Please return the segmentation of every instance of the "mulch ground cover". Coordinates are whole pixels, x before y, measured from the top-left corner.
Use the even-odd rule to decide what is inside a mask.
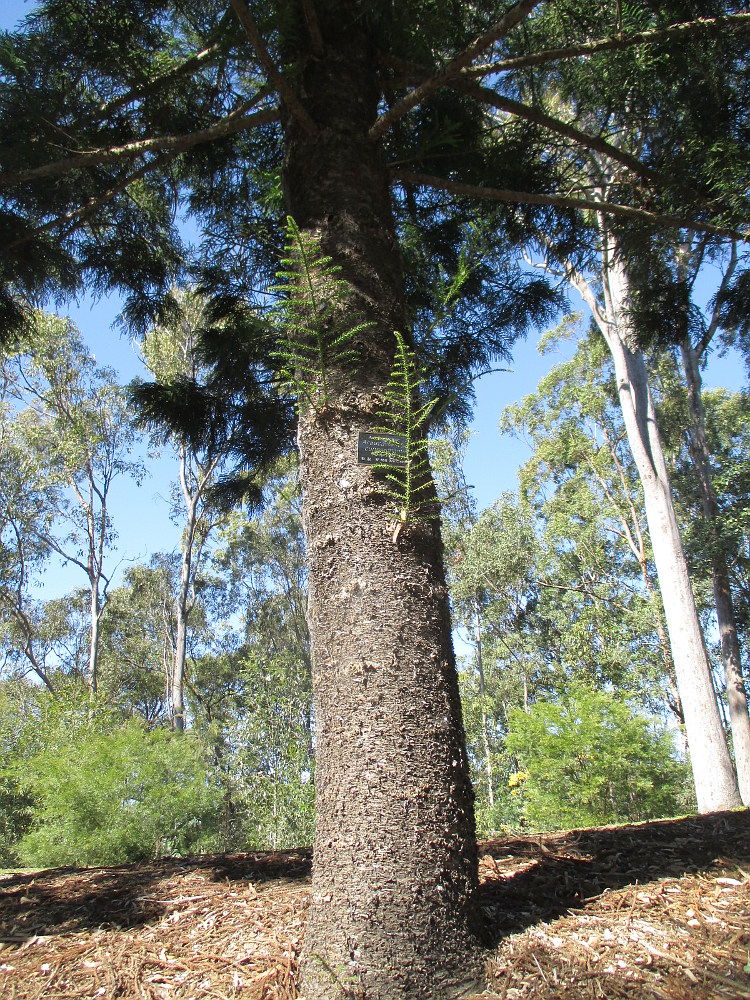
[[[587,1000],[654,997],[663,1000],[750,999],[750,810],[655,823],[492,840],[481,845],[481,899],[488,943],[487,997],[517,1000],[529,998]],[[0,877],[0,996],[4,1000],[97,998],[291,1000],[298,997],[296,972],[310,890],[309,850],[163,860],[148,864],[19,873]]]

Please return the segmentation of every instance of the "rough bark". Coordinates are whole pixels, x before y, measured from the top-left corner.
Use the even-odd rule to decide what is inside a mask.
[[[750,718],[742,668],[741,655],[727,566],[720,545],[720,511],[711,479],[710,453],[706,437],[705,418],[701,396],[701,379],[697,354],[688,340],[680,346],[688,391],[688,401],[691,423],[689,442],[691,457],[699,479],[703,514],[710,531],[712,584],[717,615],[734,753],[740,792],[744,804],[750,804]]]
[[[308,1000],[354,995],[377,999],[458,996],[478,980],[482,961],[472,931],[472,908],[477,880],[477,856],[471,787],[452,642],[441,540],[437,523],[407,525],[396,538],[372,468],[357,464],[357,433],[374,428],[393,360],[395,329],[405,334],[400,258],[392,217],[387,173],[378,143],[367,137],[377,112],[374,60],[358,22],[351,26],[320,24],[329,43],[325,60],[310,59],[298,87],[317,130],[311,135],[288,110],[284,116],[286,143],[284,186],[287,207],[302,232],[313,234],[340,267],[352,291],[345,306],[377,324],[359,337],[360,359],[355,368],[327,373],[333,401],[324,413],[302,406],[298,438],[309,573],[309,606],[316,727],[316,818],[312,897],[302,963],[303,991]]]
[[[724,734],[703,643],[703,638],[671,497],[671,490],[643,356],[636,344],[628,314],[629,288],[624,265],[617,253],[613,238],[606,235],[606,223],[601,223],[604,240],[604,283],[605,317],[599,311],[600,325],[612,355],[626,432],[643,488],[646,512],[683,711],[699,810],[705,812],[735,807],[741,803],[736,779]]]

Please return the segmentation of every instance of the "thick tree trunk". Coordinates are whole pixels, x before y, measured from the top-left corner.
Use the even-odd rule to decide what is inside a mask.
[[[703,643],[703,639],[671,496],[671,491],[643,357],[632,334],[628,312],[629,290],[624,266],[617,254],[613,240],[605,235],[604,286],[606,317],[602,330],[612,355],[627,435],[643,488],[646,512],[683,711],[699,810],[705,812],[735,807],[741,803],[737,783],[722,726]]]
[[[310,60],[299,89],[319,132],[312,136],[287,118],[284,184],[288,210],[302,231],[318,238],[352,288],[348,308],[377,324],[359,337],[360,361],[350,370],[329,372],[332,402],[323,414],[304,406],[299,419],[298,442],[309,572],[309,607],[316,728],[316,817],[312,895],[302,965],[303,991],[307,1000],[353,995],[375,1000],[458,996],[480,977],[480,953],[472,934],[472,907],[477,881],[477,853],[471,790],[438,525],[406,525],[397,539],[371,467],[357,464],[357,434],[376,426],[395,351],[394,329],[405,332],[399,251],[393,224],[386,170],[378,145],[366,136],[377,112],[374,61],[358,19],[353,26],[323,25],[324,36],[336,42],[322,60]]]
[[[739,787],[744,805],[750,804],[750,718],[742,670],[741,655],[727,567],[720,545],[720,511],[711,479],[710,455],[705,430],[705,418],[701,395],[701,378],[697,355],[690,342],[682,342],[681,351],[688,392],[688,401],[691,423],[689,435],[690,451],[700,484],[703,514],[710,531],[712,582],[720,636],[722,660]]]

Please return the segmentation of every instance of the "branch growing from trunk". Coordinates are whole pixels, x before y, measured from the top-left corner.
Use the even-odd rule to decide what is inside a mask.
[[[251,101],[244,102],[226,117],[212,126],[187,135],[163,136],[137,141],[114,147],[96,149],[79,153],[73,156],[22,171],[0,175],[0,189],[20,183],[61,176],[77,169],[136,158],[149,152],[170,151],[174,156],[197,145],[230,135],[238,131],[279,120],[277,109],[263,109],[248,116],[247,112],[262,98],[260,93]]]
[[[538,109],[498,94],[494,90],[476,85],[465,79],[458,79],[451,82],[451,86],[497,109],[538,125],[550,131],[570,139],[580,146],[603,154],[611,160],[620,164],[644,179],[653,178],[653,172],[635,156],[617,148],[602,138],[583,131],[570,124],[553,117]]]
[[[514,204],[532,204],[575,209],[639,221],[658,228],[680,229],[688,228],[694,231],[739,240],[750,240],[750,230],[738,231],[680,216],[665,215],[634,207],[609,202],[551,194],[513,191],[464,183],[426,174],[394,169],[391,173],[392,181],[404,184],[432,188],[467,197]]]
[[[543,65],[559,61],[590,56],[603,51],[619,51],[639,45],[654,44],[674,38],[685,38],[704,33],[727,31],[750,31],[750,14],[742,13],[722,17],[698,19],[694,21],[680,23],[661,29],[654,29],[638,32],[628,36],[607,38],[572,46],[558,48],[490,63],[464,71],[472,75],[483,76]]]
[[[269,80],[309,137],[313,137],[317,132],[317,127],[294,93],[285,76],[280,72],[266,47],[256,23],[251,14],[245,0],[228,0],[237,16],[261,63],[267,74]]]
[[[536,7],[540,4],[542,0],[519,0],[498,22],[434,75],[426,80],[384,114],[379,117],[369,131],[370,138],[375,139],[381,136],[397,121],[418,105],[431,93],[443,86],[455,77],[479,55],[516,26]],[[232,0],[233,4],[240,0]]]

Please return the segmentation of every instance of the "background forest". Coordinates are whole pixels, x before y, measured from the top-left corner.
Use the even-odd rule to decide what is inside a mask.
[[[304,546],[294,457],[277,466],[255,503],[226,513],[212,492],[226,468],[227,441],[199,449],[172,434],[145,431],[113,371],[98,367],[72,321],[39,312],[19,350],[4,353],[2,369],[0,631],[3,661],[0,688],[0,854],[4,865],[44,866],[131,860],[169,853],[291,846],[312,841],[314,752]],[[429,443],[438,483],[480,836],[516,828],[553,829],[674,815],[694,808],[677,688],[645,518],[643,492],[625,434],[610,354],[595,324],[570,314],[539,342],[543,353],[565,339],[568,359],[552,368],[533,393],[504,410],[500,429],[525,437],[533,453],[518,472],[519,488],[479,510],[462,463],[471,432],[460,422],[437,424]],[[721,523],[719,540],[706,527],[694,454],[685,374],[676,348],[653,348],[647,360],[682,533],[724,723],[730,728],[711,574],[711,555],[725,559],[742,647],[746,646],[750,589],[749,402],[746,392],[704,391],[705,430]],[[145,465],[158,449],[174,463],[171,518],[181,531],[181,550],[156,553],[146,563],[117,568],[110,500],[120,481],[145,475]],[[141,348],[152,376],[205,376],[197,345],[207,306],[197,293],[175,292],[175,322],[150,330]],[[44,576],[60,558],[71,589],[63,598],[44,600]]]
[[[511,5],[426,5],[418,28],[395,17],[391,4],[367,4],[362,19],[338,4],[302,5],[144,5],[143,10],[50,0],[17,32],[0,33],[1,218],[0,362],[0,865],[108,863],[179,853],[287,847],[312,842],[316,751],[308,593],[324,602],[322,582],[340,587],[354,618],[362,606],[340,582],[356,561],[325,556],[329,528],[321,522],[306,554],[297,458],[306,474],[307,517],[339,446],[329,419],[357,389],[354,426],[387,434],[403,447],[404,464],[380,456],[380,488],[356,494],[367,518],[383,511],[391,577],[406,581],[398,534],[430,540],[436,574],[409,629],[396,620],[384,664],[418,622],[431,621],[434,664],[449,662],[431,602],[443,602],[442,552],[431,523],[441,524],[479,833],[616,823],[750,803],[750,720],[745,679],[750,618],[750,394],[701,385],[709,360],[727,350],[748,364],[748,14],[732,5]],[[542,354],[564,348],[535,388],[492,418],[528,448],[515,490],[477,502],[466,468],[477,382],[539,333]],[[130,385],[99,362],[73,321],[46,309],[84,294],[122,293],[120,326],[138,345],[147,377]],[[156,457],[172,464],[168,511],[180,543],[139,559],[114,511],[119,488],[145,479]],[[332,219],[346,229],[361,189],[378,192],[378,241],[361,236],[359,264]],[[328,621],[317,611],[315,663],[353,620]],[[334,496],[352,493],[355,449],[342,446]],[[375,548],[365,557],[372,580],[390,572]],[[411,733],[437,732],[445,701]],[[324,136],[343,128],[326,167]],[[342,42],[341,13],[363,51]],[[69,131],[75,156],[59,153],[60,135]],[[339,121],[338,96],[346,90],[352,105]],[[366,96],[354,52],[372,77]],[[451,750],[443,777],[453,801]],[[365,162],[376,181],[352,181]],[[432,499],[428,452],[440,503]],[[52,576],[66,585],[51,598]]]

